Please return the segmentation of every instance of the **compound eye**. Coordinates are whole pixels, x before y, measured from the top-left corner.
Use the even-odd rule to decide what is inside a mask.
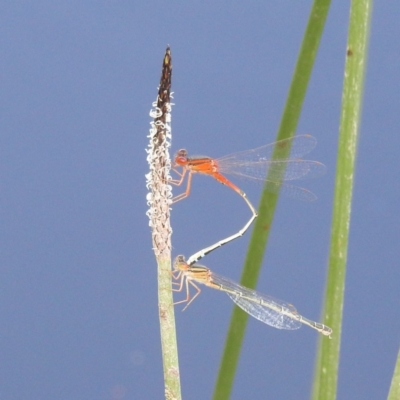
[[[187,150],[185,149],[181,149],[177,151],[176,156],[177,157],[185,157],[186,159],[187,155]]]
[[[175,162],[180,165],[185,164],[187,163],[188,159],[187,155],[187,151],[185,149],[181,149],[176,153],[175,158]]]

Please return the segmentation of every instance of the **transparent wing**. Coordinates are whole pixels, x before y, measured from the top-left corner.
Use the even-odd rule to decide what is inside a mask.
[[[301,328],[301,322],[298,321],[267,307],[264,305],[253,302],[245,298],[229,293],[227,293],[230,298],[241,308],[250,315],[260,321],[278,329],[282,329],[293,330]]]
[[[244,287],[224,277],[211,272],[210,279],[211,283],[217,286],[220,290],[225,291],[232,300],[241,308],[251,316],[275,328],[292,330],[300,328],[301,324],[299,320],[297,311],[292,305]],[[289,317],[292,313],[293,318]]]
[[[309,153],[311,150],[315,148],[317,141],[312,135],[299,135],[291,138],[285,139],[272,143],[264,145],[254,149],[242,151],[218,158],[218,161],[225,163],[240,161],[244,160],[250,162],[265,160],[271,160],[275,148],[282,150],[282,158],[277,154],[278,159],[298,159]],[[289,157],[286,153],[290,147],[290,152]]]
[[[230,162],[217,160],[217,164],[219,172],[227,174],[232,174],[242,178],[257,179],[265,181],[268,173],[268,181],[287,181],[305,178],[314,178],[324,174],[327,171],[325,165],[316,161],[297,159],[288,159],[286,160],[277,161],[265,160],[247,161],[243,160],[229,161]]]
[[[265,145],[255,149],[240,152],[215,160],[218,171],[223,174],[230,174],[241,178],[257,180],[261,183],[268,182],[267,189],[274,193],[280,193],[289,197],[305,201],[312,201],[316,200],[316,196],[308,190],[303,188],[284,183],[281,181],[290,181],[307,178],[313,178],[322,175],[326,172],[326,166],[319,162],[308,160],[303,160],[299,158],[312,150],[316,144],[316,139],[309,135],[302,135]],[[275,148],[283,149],[282,158],[273,161],[271,159],[273,152]],[[291,145],[291,150],[288,156],[288,150]]]
[[[262,181],[262,180],[255,181],[261,184],[262,183],[267,183],[266,188],[269,192],[280,194],[294,199],[309,202],[314,201],[318,198],[314,193],[302,187],[292,185],[280,182],[275,182],[267,180]]]

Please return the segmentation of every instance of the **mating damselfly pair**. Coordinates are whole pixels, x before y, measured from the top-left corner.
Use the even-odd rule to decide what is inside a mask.
[[[252,212],[252,216],[243,228],[236,233],[205,248],[192,255],[187,261],[181,255],[175,258],[173,277],[176,282],[174,291],[181,291],[186,288],[186,298],[174,304],[187,303],[184,309],[200,294],[201,290],[196,283],[204,284],[209,287],[223,291],[241,308],[251,316],[275,328],[292,330],[300,328],[301,324],[307,325],[322,334],[328,336],[332,335],[332,329],[320,323],[312,321],[300,315],[294,306],[290,304],[247,288],[225,277],[219,275],[204,266],[195,263],[217,248],[243,235],[257,216],[257,212],[243,191],[224,176],[230,173],[238,176],[266,182],[268,190],[275,193],[282,192],[294,198],[306,201],[312,201],[317,198],[313,193],[303,188],[291,185],[288,181],[321,175],[325,170],[325,166],[319,162],[300,159],[316,146],[316,139],[309,135],[301,135],[262,146],[258,148],[237,153],[217,159],[204,156],[195,156],[189,157],[186,150],[182,149],[177,152],[174,161],[174,169],[180,177],[170,183],[180,186],[188,175],[186,191],[173,198],[171,202],[177,202],[187,197],[190,193],[192,178],[193,173],[200,173],[210,175],[239,194],[244,200]],[[195,296],[190,297],[190,285],[196,290]],[[182,172],[177,171],[178,166],[182,168]]]

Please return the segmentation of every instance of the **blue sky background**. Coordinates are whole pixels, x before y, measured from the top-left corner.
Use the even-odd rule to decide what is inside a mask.
[[[159,1],[5,1],[0,6],[0,141],[0,399],[58,400],[163,399],[163,381],[158,320],[155,261],[146,214],[146,152],[151,103],[155,101],[166,44],[172,47],[175,104],[172,115],[173,151],[183,147],[191,153],[217,157],[274,141],[312,1],[293,2]],[[374,5],[351,223],[338,399],[386,398],[399,345],[400,315],[399,221],[400,77],[400,2],[386,1]],[[301,184],[318,195],[318,201],[308,204],[281,197],[257,289],[292,303],[307,317],[319,320],[327,262],[349,6],[349,1],[332,3],[297,133],[310,133],[318,139],[318,145],[309,157],[327,164],[327,175]],[[300,331],[278,331],[252,319],[248,326],[232,399],[309,399],[318,333],[304,326]],[[233,304],[225,294],[204,287],[201,296],[183,313],[176,311],[183,398],[210,399]],[[173,254],[190,254],[240,229],[251,215],[241,197],[208,177],[195,176],[191,197],[172,207]],[[236,280],[240,274],[250,234],[206,257],[204,263],[215,271]],[[257,206],[261,187],[244,182],[238,182]]]

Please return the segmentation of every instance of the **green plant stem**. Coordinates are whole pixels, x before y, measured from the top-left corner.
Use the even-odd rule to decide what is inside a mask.
[[[399,351],[395,368],[388,397],[388,400],[396,400],[400,399],[400,351]]]
[[[324,316],[323,321],[333,329],[332,340],[320,340],[314,381],[313,400],[321,399],[332,400],[336,398],[343,305],[350,219],[352,194],[355,170],[356,151],[361,111],[365,67],[367,58],[367,48],[371,7],[371,0],[353,0],[351,4],[349,26],[342,105],[338,154],[332,222],[328,277],[327,278]]]
[[[165,393],[166,400],[176,400],[181,399],[181,394],[178,355],[176,334],[171,277],[171,258],[164,258],[158,257],[158,285],[159,307],[159,312],[160,328],[163,362]]]
[[[330,4],[330,0],[314,0],[309,19],[295,69],[277,137],[278,140],[293,136],[295,133],[307,87],[310,77]],[[264,190],[261,199],[259,213],[252,235],[241,279],[241,284],[250,288],[255,288],[258,278],[277,201],[277,195]],[[231,393],[247,322],[247,314],[236,306],[233,311],[214,393],[213,398],[217,400],[229,399]]]

